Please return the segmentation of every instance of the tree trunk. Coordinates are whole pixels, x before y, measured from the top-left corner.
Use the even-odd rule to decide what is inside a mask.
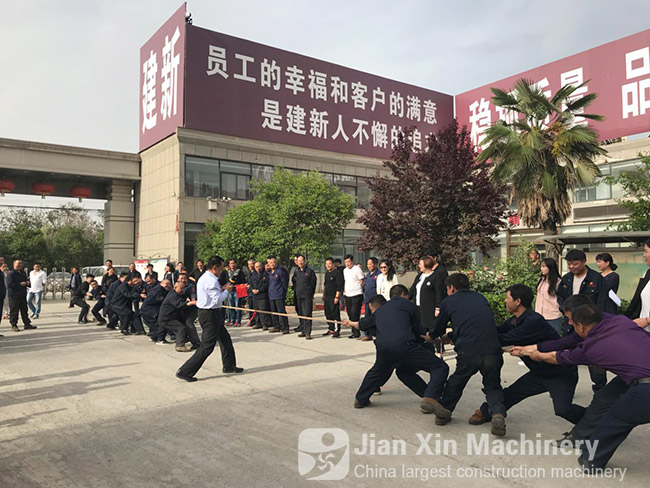
[[[550,236],[554,236],[558,235],[558,230],[556,224],[552,222],[545,222],[542,227],[543,227],[543,232],[545,239],[545,247],[546,257],[555,259],[559,263],[559,257],[561,253],[561,245],[556,242],[552,242],[555,240]]]

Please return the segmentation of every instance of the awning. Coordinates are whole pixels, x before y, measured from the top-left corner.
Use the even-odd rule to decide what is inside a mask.
[[[604,232],[574,233],[565,233],[557,235],[547,235],[538,237],[535,241],[536,244],[555,243],[563,245],[576,244],[622,243],[623,242],[630,242],[642,246],[644,241],[650,239],[650,231],[618,232],[620,231],[608,231]]]

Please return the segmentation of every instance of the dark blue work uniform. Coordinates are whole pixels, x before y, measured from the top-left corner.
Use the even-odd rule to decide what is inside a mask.
[[[494,322],[494,316],[486,298],[479,293],[466,289],[462,289],[444,299],[441,304],[439,316],[436,318],[434,330],[429,334],[433,337],[438,337],[444,334],[449,322],[453,331],[450,335],[454,344],[454,348],[457,353],[456,368],[453,374],[449,377],[440,402],[446,409],[453,411],[461,397],[465,386],[471,377],[478,372],[482,374],[483,384],[490,415],[499,414],[505,415],[504,397],[500,379],[500,372],[503,362],[501,345]]]
[[[286,309],[285,304],[289,278],[287,270],[279,264],[277,268],[269,273],[269,296],[271,311],[274,312],[286,314]],[[273,328],[283,331],[283,333],[288,333],[289,327],[288,318],[274,315],[272,317]]]
[[[92,315],[94,316],[98,323],[98,325],[105,325],[106,323],[100,312],[105,306],[105,294],[103,288],[98,286],[96,289],[91,289],[90,292],[92,296],[96,302],[91,311]]]
[[[448,374],[449,369],[445,362],[436,356],[434,352],[424,346],[421,337],[423,333],[419,323],[419,318],[415,304],[402,297],[394,297],[374,313],[377,336],[374,342],[377,350],[375,363],[366,374],[355,398],[361,403],[367,403],[371,395],[386,383],[395,370],[398,377],[406,386],[419,396],[439,400]],[[427,384],[417,373],[420,369],[430,373],[430,379]],[[371,320],[363,319],[366,324],[371,325]]]
[[[263,269],[261,273],[255,272],[250,274],[249,281],[251,295],[255,310],[266,311],[271,311],[268,294],[269,286],[269,274]],[[259,318],[254,328],[261,328],[266,331],[272,324],[271,315],[266,313],[258,313]],[[257,294],[253,293],[253,290],[258,290]]]
[[[553,403],[555,415],[559,416],[574,424],[580,420],[585,411],[584,407],[574,404],[573,400],[578,379],[577,367],[571,366],[560,366],[533,360],[525,355],[522,360],[529,370],[526,374],[517,379],[512,385],[503,390],[506,410],[525,399],[542,393],[549,392]],[[496,329],[502,346],[518,345],[522,346],[536,344],[543,341],[559,339],[559,335],[547,321],[539,314],[530,309],[526,309],[519,317],[513,317],[507,320]],[[479,407],[484,418],[490,419],[487,402]]]
[[[299,305],[300,315],[311,318],[313,310],[313,298],[315,293],[317,281],[315,272],[310,267],[306,266],[302,269],[297,269],[294,276],[295,279],[294,284],[295,300]],[[310,335],[312,330],[312,321],[308,319],[300,319],[300,326],[304,335]]]

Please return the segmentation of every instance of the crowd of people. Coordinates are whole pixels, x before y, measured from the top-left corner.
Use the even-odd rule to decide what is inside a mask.
[[[587,470],[602,469],[633,428],[650,420],[650,268],[639,281],[633,300],[622,315],[617,294],[620,281],[612,255],[603,252],[595,258],[599,272],[587,266],[585,253],[574,248],[565,255],[568,272],[560,277],[557,261],[531,253],[531,261],[541,271],[536,291],[521,283],[508,287],[503,298],[511,317],[498,326],[486,297],[471,289],[470,279],[463,273],[450,274],[435,253],[419,259],[419,272],[409,288],[400,283],[392,262],[369,257],[365,273],[349,254],[342,261],[327,257],[321,296],[328,328],[322,335],[340,339],[343,326],[351,329],[350,337],[375,342],[376,359],[356,393],[354,408],[365,408],[393,374],[421,398],[420,411],[434,415],[436,425],[445,426],[450,420],[470,378],[480,372],[486,399],[467,420],[472,425],[490,423],[492,435],[505,436],[507,413],[524,399],[547,392],[552,397],[554,413],[574,425],[557,443],[583,447],[579,463]],[[299,336],[311,340],[317,276],[302,254],[297,254],[291,274],[273,255],[264,262],[249,260],[244,270],[235,261],[213,256],[206,265],[199,259],[190,273],[180,263],[167,265],[161,281],[151,265],[143,278],[133,264],[118,276],[109,259],[101,280],[89,273],[83,280],[77,268],[72,268],[70,307],[80,307],[78,323],[87,324],[91,313],[98,324],[126,335],[146,335],[157,344],[168,344],[167,337],[175,342],[176,352],[195,352],[175,376],[190,383],[216,345],[220,346],[224,373],[241,373],[227,326],[240,327],[247,308],[248,326],[273,333],[290,334],[286,302],[289,288],[293,289]],[[26,330],[37,328],[30,321],[40,316],[42,293],[47,280],[37,262],[28,277],[19,259],[0,284],[0,297],[8,296],[12,330],[17,331],[19,314]],[[520,358],[529,370],[506,389],[500,384],[504,350]],[[588,365],[594,397],[587,407],[573,403],[578,379],[578,365]],[[444,344],[452,344],[457,356],[453,374],[442,357]],[[650,267],[650,240],[644,244],[644,261]],[[585,441],[598,442],[594,452],[587,449]],[[419,376],[419,370],[430,374],[428,383]],[[96,301],[92,309],[85,299],[91,297]],[[201,324],[202,334],[198,334],[196,323]],[[607,372],[616,375],[609,382]],[[348,316],[342,321],[341,310]]]

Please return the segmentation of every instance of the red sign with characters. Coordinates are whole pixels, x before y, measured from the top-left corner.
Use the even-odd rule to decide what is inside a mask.
[[[598,98],[586,109],[591,113],[603,115],[607,118],[602,122],[583,119],[575,122],[586,124],[597,131],[601,140],[605,140],[650,131],[650,30],[641,32],[524,72],[455,96],[456,115],[460,125],[466,125],[471,131],[473,141],[476,145],[482,138],[485,129],[499,119],[511,121],[513,115],[492,104],[490,86],[510,91],[517,79],[524,78],[534,81],[549,98],[565,85],[578,85],[586,81],[587,85],[573,93],[576,98],[589,93],[598,93]]]

